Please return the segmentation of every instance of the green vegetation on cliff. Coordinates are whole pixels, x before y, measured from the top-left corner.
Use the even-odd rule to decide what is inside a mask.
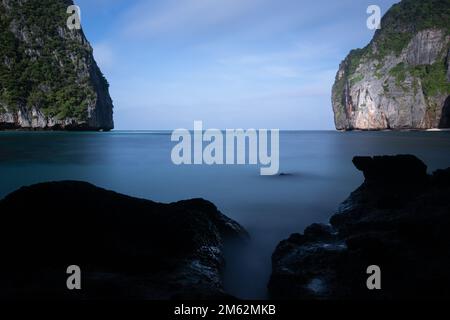
[[[352,50],[341,64],[333,87],[332,100],[336,126],[339,129],[385,129],[428,128],[440,125],[439,119],[444,102],[450,91],[448,56],[450,55],[450,0],[403,0],[390,8],[382,18],[381,29],[376,31],[371,42],[365,48]],[[371,106],[371,114],[364,108],[367,104]]]
[[[355,49],[350,52],[346,59],[346,74],[350,76],[355,72],[357,68],[361,63],[363,59],[374,59],[381,60],[389,54],[393,53],[397,55],[405,48],[417,32],[430,28],[441,29],[446,30],[450,35],[450,0],[404,0],[399,3],[392,6],[382,19],[381,24],[381,29],[377,30],[371,43],[362,49]]]
[[[450,0],[403,0],[400,3],[393,5],[383,18],[381,22],[381,29],[376,32],[374,37],[372,43],[376,44],[376,52],[370,51],[370,45],[363,49],[367,53],[371,56],[382,60],[387,55],[393,53],[397,55],[406,47],[416,33],[423,30],[431,28],[446,30],[450,35]]]
[[[92,52],[81,31],[69,30],[66,26],[66,21],[68,17],[66,10],[71,1],[37,0],[20,1],[10,0],[10,6],[0,4],[0,105],[6,105],[9,111],[14,111],[20,107],[29,109],[33,107],[40,109],[46,116],[63,119],[68,117],[86,121],[88,105],[92,105],[96,97],[95,91],[89,76]],[[103,86],[109,86],[102,76]]]
[[[450,83],[447,79],[446,75],[447,71],[445,61],[438,61],[430,65],[426,65],[410,66],[402,62],[397,65],[389,71],[391,76],[395,77],[397,85],[400,86],[407,76],[410,75],[414,78],[414,82],[420,79],[425,96],[433,96],[439,94],[450,94]]]

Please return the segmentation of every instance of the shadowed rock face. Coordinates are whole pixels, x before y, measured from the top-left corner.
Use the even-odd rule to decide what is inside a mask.
[[[0,250],[2,254],[1,272],[6,278],[0,285],[0,297],[17,298],[54,298],[73,299],[112,298],[166,299],[179,297],[188,298],[206,298],[227,297],[222,287],[221,272],[224,265],[222,247],[227,236],[245,240],[247,233],[242,227],[219,212],[213,204],[200,198],[168,204],[163,204],[131,197],[105,190],[84,182],[66,181],[40,184],[22,188],[0,201]],[[66,268],[70,265],[79,265],[82,271],[82,291],[66,290]]]
[[[450,248],[450,204],[447,197],[450,192],[450,169],[436,171],[431,175],[426,175],[426,166],[418,159],[412,156],[384,156],[382,157],[356,157],[353,161],[358,169],[363,170],[366,180],[341,206],[336,214],[331,217],[329,225],[315,224],[305,229],[304,234],[294,234],[279,244],[272,257],[273,267],[269,287],[272,298],[291,299],[391,299],[414,298],[450,298]],[[366,285],[367,277],[366,270],[369,265],[378,265],[381,269],[381,290],[368,290]]]
[[[396,184],[400,182],[405,183],[409,182],[416,184],[424,182],[427,178],[427,166],[420,160],[414,156],[410,155],[399,155],[395,157],[389,156],[361,157],[354,157],[352,161],[355,166],[358,170],[362,171],[366,180],[366,183],[392,183]]]
[[[440,122],[439,128],[450,128],[450,96],[446,99],[442,113],[442,116]],[[449,67],[449,71],[450,73],[450,69]]]

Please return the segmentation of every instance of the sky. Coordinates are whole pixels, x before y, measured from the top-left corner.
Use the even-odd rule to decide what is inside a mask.
[[[351,49],[363,47],[372,39],[374,31],[367,28],[366,21],[369,15],[366,11],[369,5],[379,5],[383,14],[397,1],[391,0],[137,0],[74,0],[81,10],[81,21],[83,29],[94,50],[94,57],[110,84],[110,93],[114,103],[115,128],[119,130],[154,130],[183,128],[192,129],[194,120],[202,120],[205,128],[242,128],[296,130],[334,130],[331,101],[331,89],[339,64]]]

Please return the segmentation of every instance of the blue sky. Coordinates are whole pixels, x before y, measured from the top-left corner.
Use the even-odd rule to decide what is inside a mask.
[[[383,15],[395,0],[155,0],[76,0],[82,11],[82,26],[94,49],[95,58],[110,83],[110,92],[114,102],[116,129],[161,129],[192,128],[194,120],[202,120],[206,128],[270,128],[307,130],[320,129],[334,129],[331,101],[331,88],[339,63],[351,49],[367,45],[374,33],[366,27],[367,7],[373,4],[380,5]]]

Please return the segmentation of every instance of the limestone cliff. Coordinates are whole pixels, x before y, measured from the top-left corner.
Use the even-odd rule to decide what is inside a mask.
[[[404,0],[391,8],[382,19],[381,29],[376,32],[372,41],[365,48],[352,51],[340,65],[332,92],[332,100],[336,129],[341,130],[425,129],[450,127],[450,22],[450,0]]]
[[[55,129],[78,130],[109,130],[113,128],[113,105],[109,93],[109,85],[97,65],[93,57],[93,51],[82,30],[70,30],[67,26],[67,19],[71,16],[67,12],[68,6],[73,5],[73,0],[0,0],[0,129]]]

